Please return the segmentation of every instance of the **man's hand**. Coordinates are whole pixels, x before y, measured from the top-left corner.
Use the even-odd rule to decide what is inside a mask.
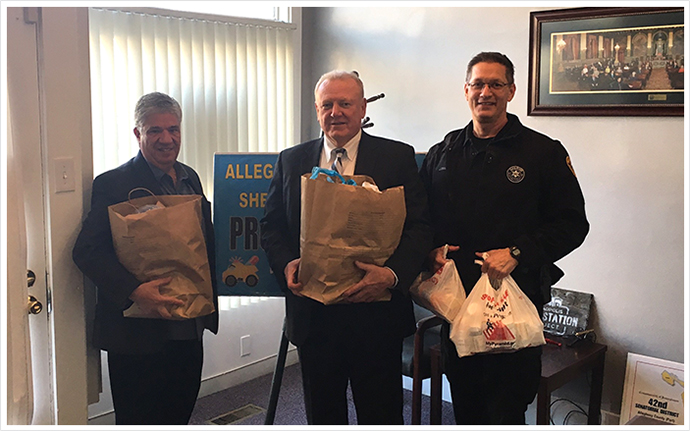
[[[371,264],[355,261],[355,265],[360,269],[365,270],[365,276],[357,283],[347,290],[341,295],[345,300],[345,302],[355,303],[360,302],[371,302],[379,300],[383,297],[386,289],[393,287],[395,283],[395,276],[391,270],[387,268]]]
[[[444,250],[445,246],[441,246],[433,250],[429,254],[428,259],[429,265],[433,273],[437,271],[450,260],[444,257]],[[448,245],[447,252],[454,252],[459,250],[461,247],[453,245]]]
[[[304,286],[299,282],[298,277],[298,273],[300,261],[300,258],[297,258],[288,263],[285,268],[284,271],[287,283],[287,287],[297,296],[304,296],[301,292]]]
[[[477,252],[474,254],[483,259],[481,271],[488,274],[490,280],[494,280],[499,281],[511,274],[514,269],[518,265],[518,261],[511,256],[509,248],[497,249],[484,252]]]
[[[153,315],[157,315],[163,318],[170,318],[172,317],[166,306],[180,306],[184,305],[184,301],[178,299],[165,296],[160,294],[160,287],[166,285],[172,281],[172,277],[167,277],[161,279],[153,280],[140,285],[130,294],[129,298],[137,304],[146,314]]]

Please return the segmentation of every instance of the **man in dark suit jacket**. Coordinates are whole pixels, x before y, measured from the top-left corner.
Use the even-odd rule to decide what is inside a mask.
[[[352,390],[359,424],[402,424],[402,339],[414,332],[415,322],[410,299],[404,294],[420,271],[426,255],[431,249],[432,234],[430,229],[426,194],[419,177],[413,148],[406,144],[369,135],[361,131],[361,123],[367,109],[361,80],[354,73],[334,71],[323,75],[315,87],[315,108],[325,137],[297,145],[280,153],[267,197],[265,217],[261,220],[262,246],[267,253],[270,265],[286,295],[287,337],[298,349],[302,372],[308,424],[348,424],[346,390],[349,382]],[[315,166],[330,167],[335,163],[340,173],[370,175],[381,190],[402,185],[404,189],[407,214],[399,246],[383,266],[357,262],[364,278],[344,292],[348,303],[327,306],[301,295],[302,285],[297,279],[300,257],[300,177]],[[392,292],[392,300],[375,302],[387,288]],[[339,157],[335,154],[338,149],[347,150]]]
[[[161,93],[149,93],[140,99],[136,107],[134,133],[141,147],[138,155],[122,165],[95,178],[93,184],[91,206],[73,250],[73,259],[82,272],[97,286],[98,294],[94,326],[94,345],[108,352],[109,373],[117,424],[187,424],[195,403],[200,385],[203,358],[202,335],[204,328],[216,333],[218,329],[217,291],[214,279],[213,286],[215,313],[194,319],[166,320],[170,315],[165,305],[182,305],[181,300],[161,295],[159,287],[170,282],[170,278],[141,282],[120,263],[114,249],[108,215],[108,206],[128,200],[128,194],[134,188],[143,187],[156,194],[202,194],[203,226],[211,272],[215,274],[214,239],[210,205],[204,196],[198,175],[192,168],[176,161],[180,146],[181,107],[173,98]],[[158,314],[162,318],[124,318],[122,312],[134,303],[145,310]]]

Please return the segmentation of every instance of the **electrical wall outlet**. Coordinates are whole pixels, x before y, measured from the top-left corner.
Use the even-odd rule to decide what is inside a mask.
[[[245,335],[240,338],[240,351],[241,357],[249,356],[251,353],[251,340],[250,335]]]

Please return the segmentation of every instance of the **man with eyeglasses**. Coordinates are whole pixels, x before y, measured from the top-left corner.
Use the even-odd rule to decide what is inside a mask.
[[[434,228],[434,249],[429,256],[429,264],[434,271],[446,262],[442,252],[443,244],[449,244],[447,259],[453,259],[468,295],[484,271],[492,279],[503,279],[510,274],[542,315],[543,304],[550,300],[550,289],[564,274],[554,263],[582,244],[589,230],[584,207],[584,198],[567,152],[561,143],[524,126],[515,115],[507,114],[507,105],[515,96],[514,65],[505,55],[495,52],[481,52],[468,63],[464,91],[473,120],[465,127],[448,133],[443,140],[430,149],[423,163],[420,173],[427,189]],[[458,357],[454,344],[449,338],[449,324],[444,324],[442,331],[443,367],[450,383],[456,424],[525,425],[525,411],[536,395],[541,375],[541,346],[522,349],[515,352]]]

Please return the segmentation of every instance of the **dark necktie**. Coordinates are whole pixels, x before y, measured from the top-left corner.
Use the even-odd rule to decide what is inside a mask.
[[[343,169],[342,158],[345,154],[346,157],[346,150],[343,148],[337,148],[333,150],[335,155],[335,158],[332,164],[331,169],[338,172],[338,173],[343,174]]]

